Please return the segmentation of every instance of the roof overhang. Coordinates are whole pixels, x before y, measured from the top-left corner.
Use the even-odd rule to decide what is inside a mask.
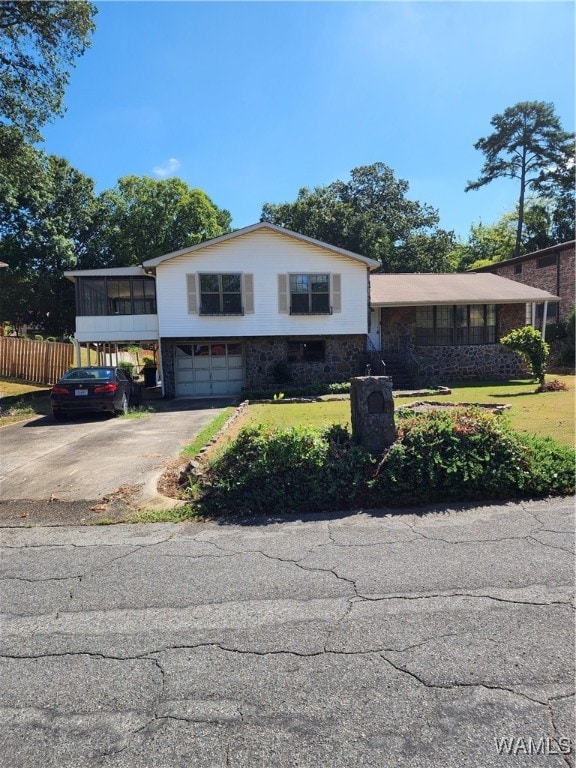
[[[457,273],[453,274],[386,274],[372,275],[370,279],[371,297],[371,306],[377,307],[470,304],[511,304],[539,302],[559,302],[559,298],[549,292],[489,273]]]
[[[114,277],[118,278],[127,277],[142,277],[147,276],[146,270],[139,266],[129,267],[107,268],[89,270],[75,270],[65,271],[64,276],[73,282],[80,277]]]
[[[381,264],[377,261],[350,251],[292,231],[280,226],[266,222],[260,222],[249,226],[186,248],[163,255],[143,262],[143,266],[146,270],[153,268],[170,259],[181,256],[195,253],[197,251],[258,231],[268,231],[299,240],[308,244],[316,246],[340,255],[363,263],[371,270],[378,268]]]

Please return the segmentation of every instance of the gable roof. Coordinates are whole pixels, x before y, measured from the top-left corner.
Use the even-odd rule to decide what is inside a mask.
[[[364,256],[301,234],[268,222],[260,222],[235,231],[171,253],[143,262],[145,268],[155,267],[163,262],[176,257],[193,253],[199,250],[258,231],[269,231],[300,240],[304,242],[361,262],[371,269],[375,269],[380,266],[379,262]]]
[[[495,262],[484,266],[475,268],[470,270],[472,272],[486,272],[496,269],[500,267],[524,262],[547,255],[558,253],[559,254],[570,251],[574,251],[576,244],[576,240],[573,240],[558,244],[522,255],[504,260]]]
[[[466,273],[432,274],[386,274],[370,275],[371,306],[408,306],[454,304],[496,304],[541,302],[545,301],[558,302],[559,298],[543,290],[533,287],[489,273]]]

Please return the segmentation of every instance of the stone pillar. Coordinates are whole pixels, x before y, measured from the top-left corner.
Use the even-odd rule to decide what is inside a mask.
[[[392,378],[385,376],[365,376],[351,379],[350,401],[351,405],[351,421],[353,437],[363,446],[373,453],[382,453],[394,442],[396,435],[394,416],[394,405],[392,393]]]

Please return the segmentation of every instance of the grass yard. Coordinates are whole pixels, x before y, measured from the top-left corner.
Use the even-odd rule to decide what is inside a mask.
[[[463,403],[505,403],[511,406],[507,413],[513,428],[521,433],[552,437],[562,444],[572,446],[575,440],[575,393],[576,377],[567,375],[548,375],[547,380],[558,379],[568,387],[568,391],[535,394],[536,383],[529,381],[521,381],[469,384],[456,384],[451,386],[452,394],[410,398],[395,398],[395,406],[404,405],[422,399],[433,401]],[[250,406],[245,416],[234,425],[234,435],[243,425],[260,423],[283,427],[301,425],[320,427],[332,424],[350,425],[350,405],[348,399],[334,402],[254,404]]]
[[[46,415],[50,412],[49,392],[50,388],[42,385],[23,382],[15,379],[4,378],[0,380],[0,426],[15,423],[32,417],[36,415]]]
[[[559,380],[567,386],[568,390],[535,394],[535,382],[515,381],[504,383],[483,383],[472,387],[469,383],[451,385],[452,395],[427,397],[426,400],[478,403],[505,403],[511,406],[507,413],[513,428],[521,434],[534,434],[540,436],[548,436],[565,445],[575,446],[575,395],[576,377],[572,375],[556,375],[548,374],[546,380]]]

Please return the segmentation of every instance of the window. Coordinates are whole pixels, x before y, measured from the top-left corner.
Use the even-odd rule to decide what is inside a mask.
[[[496,342],[496,310],[495,305],[449,305],[439,306],[418,307],[416,313],[416,344],[420,346],[442,346],[491,344]]]
[[[514,265],[514,273],[517,274],[522,274],[523,267],[522,263],[520,263]]]
[[[207,315],[243,315],[241,296],[241,276],[238,272],[233,274],[200,274],[200,314]]]
[[[309,362],[322,362],[325,358],[325,342],[321,340],[294,341],[288,340],[288,362],[295,362],[305,361]]]
[[[557,264],[556,263],[556,254],[544,256],[538,258],[536,265],[538,269]]]
[[[105,277],[98,278],[86,277],[80,277],[77,281],[77,315],[82,316],[101,316],[147,314],[156,314],[155,280],[151,278],[137,278],[125,277],[121,278]]]
[[[291,274],[289,278],[290,292],[290,314],[331,314],[332,310],[330,306],[330,279],[329,274]]]
[[[557,322],[558,314],[558,303],[554,302],[549,302],[547,310],[547,322]],[[541,303],[537,305],[536,312],[536,320],[542,322],[544,315],[544,304]]]

